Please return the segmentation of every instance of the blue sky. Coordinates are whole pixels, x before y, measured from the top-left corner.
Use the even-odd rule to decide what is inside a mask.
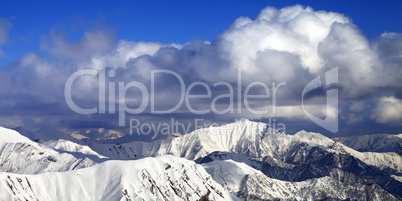
[[[368,38],[375,38],[385,31],[392,32],[402,32],[402,26],[400,22],[402,15],[400,11],[402,1],[391,0],[381,1],[377,0],[361,1],[330,0],[326,1],[300,1],[280,0],[272,1],[262,0],[242,1],[238,0],[232,1],[225,0],[217,1],[165,1],[161,0],[141,1],[117,1],[112,3],[107,1],[77,1],[41,1],[37,2],[31,1],[1,1],[0,6],[0,17],[11,20],[12,26],[9,35],[9,41],[2,47],[6,54],[0,60],[0,64],[4,65],[16,59],[26,52],[32,51],[41,53],[39,42],[41,35],[47,35],[52,29],[63,29],[71,41],[77,40],[82,34],[86,27],[96,24],[103,26],[109,26],[116,32],[118,39],[123,39],[135,41],[152,41],[166,43],[184,43],[191,40],[198,39],[210,41],[224,30],[237,18],[241,16],[254,17],[266,6],[271,6],[279,8],[296,4],[310,6],[316,10],[324,10],[342,13],[351,19]]]
[[[4,1],[0,3],[0,112],[0,125],[8,127],[22,126],[35,129],[47,125],[70,129],[100,127],[127,130],[127,127],[116,126],[118,118],[116,113],[80,115],[67,106],[64,91],[69,76],[81,69],[96,69],[115,70],[107,81],[128,83],[134,80],[141,82],[149,89],[150,84],[149,73],[153,70],[171,70],[183,77],[186,85],[203,80],[209,87],[220,81],[234,83],[238,68],[244,75],[244,84],[238,88],[244,90],[250,82],[286,82],[286,87],[281,88],[277,103],[281,113],[259,115],[244,113],[224,114],[212,113],[196,115],[183,106],[173,113],[160,115],[151,112],[149,106],[140,114],[126,116],[146,122],[163,122],[170,118],[186,121],[201,118],[216,122],[229,122],[243,117],[266,122],[270,117],[285,123],[290,134],[302,129],[329,133],[308,119],[301,109],[300,100],[304,86],[318,76],[322,76],[334,67],[339,67],[339,112],[324,111],[326,100],[325,92],[335,86],[323,86],[309,94],[307,102],[311,112],[322,117],[330,115],[339,116],[339,132],[334,135],[366,134],[383,132],[402,133],[402,36],[401,13],[402,1],[266,1],[260,0],[244,1],[120,1],[116,2],[94,1],[39,1]],[[91,107],[99,103],[96,78],[101,76],[100,72],[94,77],[80,80],[81,85],[74,85],[72,97],[80,107]],[[167,108],[174,104],[179,94],[177,83],[168,77],[162,77],[156,91],[158,106]],[[219,88],[213,89],[211,100],[196,102],[197,107],[209,109],[213,99],[226,92]],[[142,96],[138,90],[126,93],[130,107],[137,107]],[[255,100],[252,106],[262,109],[272,103]],[[232,100],[220,99],[219,106],[224,109]],[[262,93],[261,89],[255,89],[255,93]],[[197,88],[196,93],[206,93]]]

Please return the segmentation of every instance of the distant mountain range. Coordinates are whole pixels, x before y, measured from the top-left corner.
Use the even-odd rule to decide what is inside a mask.
[[[1,165],[0,199],[40,200],[50,198],[54,200],[186,200],[390,200],[402,200],[402,178],[401,135],[377,135],[330,139],[318,133],[300,131],[293,136],[273,130],[266,124],[243,119],[232,123],[217,127],[203,128],[188,134],[149,142],[141,141],[89,141],[73,141],[55,138],[60,134],[43,132],[48,138],[34,142],[14,131],[4,128],[0,129],[0,149]]]
[[[351,148],[362,152],[394,152],[400,155],[402,155],[402,134],[397,135],[383,134],[374,134],[372,135],[354,136],[348,137],[344,137],[334,138],[334,140],[338,141]]]

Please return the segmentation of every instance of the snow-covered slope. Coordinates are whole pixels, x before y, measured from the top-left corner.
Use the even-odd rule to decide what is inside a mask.
[[[297,200],[336,199],[346,199],[393,200],[402,198],[402,184],[399,179],[402,174],[402,156],[393,153],[360,152],[317,133],[301,131],[293,135],[273,131],[265,124],[244,119],[224,126],[199,129],[189,134],[150,142],[136,142],[111,144],[91,142],[88,147],[64,140],[39,141],[41,145],[11,130],[0,128],[0,172],[0,195],[7,191],[9,195],[5,199],[18,198],[54,200],[64,196],[70,200],[78,199],[129,200],[156,200],[187,199],[187,195],[191,200],[206,199],[205,194],[211,199],[226,199],[230,197],[221,196],[225,191],[210,179],[202,167],[187,159],[194,160],[206,168],[216,181],[224,186],[228,191],[244,200],[276,199]],[[112,159],[139,159],[134,161],[116,161]],[[175,156],[161,156],[166,154]],[[37,175],[24,175],[41,173]]]
[[[297,182],[326,177],[331,175],[337,169],[348,172],[363,180],[372,180],[379,184],[380,188],[384,189],[395,196],[402,197],[402,183],[390,175],[402,175],[402,157],[394,153],[359,152],[317,133],[301,131],[293,135],[272,131],[266,124],[242,119],[244,120],[218,127],[204,128],[179,137],[155,141],[150,143],[144,142],[135,142],[120,144],[103,144],[93,143],[91,147],[94,151],[113,159],[131,159],[168,154],[197,161],[215,152],[234,153],[228,159],[240,160],[251,167],[259,169],[267,176],[291,182]]]
[[[372,135],[354,136],[348,137],[344,137],[334,138],[334,140],[338,141],[351,148],[359,151],[366,152],[394,152],[400,155],[402,155],[402,134],[397,135],[385,134],[376,134]]]
[[[237,200],[212,179],[208,173],[200,166],[191,161],[171,156],[162,156],[155,158],[148,158],[132,161],[107,161],[92,167],[67,172],[55,173],[46,173],[35,175],[22,175],[7,173],[0,173],[0,200],[66,200],[70,201],[93,200],[160,200],[164,201],[173,200]]]
[[[38,136],[36,132],[33,131],[20,126],[12,129],[12,130],[16,131],[20,134],[26,137],[31,140],[34,140],[42,138]]]
[[[307,156],[314,147],[320,147],[323,151],[338,154],[349,154],[370,165],[376,166],[381,169],[390,169],[398,173],[402,173],[402,159],[399,155],[388,153],[373,153],[367,152],[361,153],[334,141],[318,133],[301,131],[294,135],[290,135],[282,133],[273,132],[266,124],[243,119],[237,122],[217,127],[203,128],[183,136],[150,142],[134,142],[119,144],[104,144],[92,143],[91,148],[100,154],[113,159],[131,159],[168,154],[193,160],[203,157],[213,152],[217,151],[237,153],[253,159],[269,161],[277,166],[286,165],[292,159],[291,163],[307,163],[309,159]]]
[[[331,175],[325,177],[298,182],[291,182],[274,179],[268,177],[260,171],[252,168],[244,163],[240,163],[229,160],[223,161],[215,161],[203,164],[203,166],[210,175],[227,190],[238,197],[243,200],[321,200],[325,199],[346,200],[360,200],[364,199],[369,200],[398,200],[397,198],[383,189],[372,181],[360,179],[352,174],[336,169],[332,170]],[[341,179],[345,182],[340,182]]]
[[[33,145],[37,145],[37,143],[33,142],[28,138],[22,135],[16,131],[2,127],[0,127],[0,142],[1,144],[12,143],[24,143]]]
[[[41,144],[51,147],[59,151],[73,152],[80,153],[88,155],[92,155],[97,157],[100,158],[108,158],[106,157],[101,155],[91,149],[90,147],[83,145],[78,144],[67,140],[61,139],[59,140],[54,140],[44,141],[40,141]]]
[[[67,153],[60,153],[49,147],[37,143],[30,140],[26,137],[13,130],[0,127],[0,171],[4,172],[8,172],[28,174],[34,174],[43,172],[60,171],[64,171],[87,167],[95,165],[95,162],[81,154],[84,157],[78,158],[71,154]]]
[[[151,142],[141,142],[137,141],[129,143],[124,143],[119,145],[109,144],[101,144],[93,143],[91,148],[97,152],[110,158],[125,159],[129,159],[141,157],[169,154],[182,157],[189,159],[194,159],[205,156],[214,151],[227,151],[248,152],[253,154],[260,152],[259,146],[260,136],[261,132],[264,128],[265,124],[252,122],[245,120],[244,121],[226,125],[221,127],[215,127],[200,129],[184,136]],[[261,131],[257,132],[256,129],[261,129]],[[257,128],[252,128],[256,124]]]

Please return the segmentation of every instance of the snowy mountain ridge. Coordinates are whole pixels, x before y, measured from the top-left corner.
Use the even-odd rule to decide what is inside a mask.
[[[367,182],[373,181],[379,185],[378,187],[393,196],[402,197],[402,184],[397,176],[402,174],[402,157],[395,153],[358,152],[342,144],[317,133],[301,131],[293,135],[272,131],[265,123],[242,120],[234,123],[224,125],[220,127],[213,127],[196,130],[183,136],[150,142],[134,142],[119,144],[104,144],[92,143],[91,149],[112,159],[134,159],[167,154],[198,161],[215,153],[224,153],[228,156],[223,160],[237,160],[246,164],[251,167],[262,171],[267,177],[292,182],[314,181],[318,179],[331,176],[338,170],[342,172],[347,172],[360,181],[362,189],[367,189]],[[342,177],[331,177],[331,184],[341,185],[344,183]],[[252,185],[258,185],[258,180],[251,177],[248,181],[255,180]],[[269,194],[268,189],[260,189],[265,194]],[[209,163],[205,160],[201,160],[200,164]],[[242,196],[247,199],[249,194]],[[334,196],[340,199],[343,196]],[[231,191],[234,195],[238,193]],[[316,185],[315,181],[311,185]]]
[[[164,201],[173,200],[198,200],[202,199],[211,200],[239,200],[226,192],[220,185],[216,183],[204,169],[200,166],[191,161],[170,156],[161,156],[154,158],[148,158],[132,161],[109,161],[87,168],[65,172],[45,173],[34,175],[29,175],[5,173],[0,173],[1,182],[0,183],[0,200],[66,200],[71,201],[78,200],[160,200]]]
[[[71,154],[67,153],[61,153],[45,145],[31,141],[26,137],[13,130],[0,127],[0,171],[25,174],[35,174],[45,172],[54,172],[65,171],[87,167],[95,165],[96,163],[84,154],[78,153],[83,157],[78,158]]]
[[[334,140],[338,141],[347,146],[353,149],[363,152],[393,152],[402,155],[402,134],[395,135],[387,134],[374,134],[372,135],[355,136],[347,137],[342,137],[334,138]]]
[[[255,122],[244,119],[233,123],[224,125],[220,127],[213,127],[200,129],[188,134],[179,137],[151,142],[144,142],[136,141],[128,143],[117,144],[103,144],[93,143],[91,148],[100,154],[108,157],[112,159],[131,159],[168,154],[193,160],[204,157],[213,152],[217,151],[237,153],[253,159],[262,160],[271,160],[279,165],[286,161],[292,151],[297,151],[301,146],[310,149],[314,147],[319,147],[326,151],[336,153],[349,154],[370,165],[376,166],[381,169],[391,169],[398,173],[402,173],[402,158],[396,154],[390,153],[359,152],[317,133],[301,131],[294,135],[290,135],[278,132],[273,132],[266,124],[259,122]]]
[[[60,139],[58,140],[40,141],[40,143],[49,147],[51,147],[59,151],[73,152],[78,153],[82,153],[82,154],[95,156],[99,158],[108,158],[106,157],[101,155],[91,149],[90,147],[66,140],[62,139]]]
[[[360,152],[317,133],[301,131],[293,135],[273,131],[265,123],[243,120],[221,126],[200,129],[186,135],[148,142],[138,141],[120,144],[106,144],[93,142],[88,146],[82,145],[62,139],[34,142],[10,129],[0,128],[0,181],[0,199],[12,200],[17,199],[26,200],[80,200],[84,199],[107,200],[196,200],[204,199],[219,200],[236,199],[233,195],[243,200],[315,200],[319,199],[342,200],[346,199],[395,200],[402,199],[402,157],[395,153]],[[119,161],[115,159],[137,159],[135,160]]]
[[[370,200],[397,200],[399,199],[387,192],[373,182],[359,181],[355,175],[348,175],[344,172],[338,169],[332,171],[331,175],[299,182],[292,182],[269,178],[260,171],[253,168],[243,163],[236,162],[231,160],[225,160],[223,161],[215,161],[208,163],[202,164],[208,173],[219,183],[226,189],[234,195],[238,196],[241,200],[273,200],[277,199],[290,200],[318,200],[327,199],[344,200],[348,199],[355,200],[359,200],[363,197]],[[333,177],[343,177],[349,179],[355,179],[352,185],[346,185],[338,179]]]
[[[0,200],[133,200],[239,200],[227,192],[209,176],[202,167],[189,160],[177,158],[173,156],[161,156],[154,158],[148,158],[132,161],[125,161],[107,160],[98,164],[87,158],[75,158],[73,154],[63,153],[68,151],[83,155],[102,156],[97,154],[87,147],[63,140],[42,142],[59,149],[55,150],[48,146],[34,142],[12,130],[0,127],[0,181]]]

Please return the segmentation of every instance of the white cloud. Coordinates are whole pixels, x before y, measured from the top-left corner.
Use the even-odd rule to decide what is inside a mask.
[[[97,69],[106,67],[117,68],[127,68],[127,63],[130,59],[134,59],[140,56],[147,55],[153,56],[161,47],[165,47],[170,46],[162,44],[151,42],[137,42],[122,40],[120,40],[117,44],[116,48],[109,54],[105,55],[97,55],[92,57],[90,63],[87,68]]]
[[[344,114],[352,121],[361,120],[360,113],[364,112],[367,105],[360,97],[372,97],[379,91],[400,89],[402,77],[402,35],[394,33],[384,33],[376,42],[369,41],[351,21],[342,14],[323,11],[314,11],[311,7],[294,6],[281,9],[267,7],[254,19],[240,17],[226,30],[211,42],[205,41],[190,41],[183,45],[115,40],[115,35],[109,29],[98,29],[85,32],[82,38],[75,42],[67,41],[62,33],[53,32],[42,38],[41,46],[52,58],[41,57],[35,54],[24,55],[13,64],[13,71],[9,73],[0,72],[1,94],[14,94],[16,101],[27,93],[39,97],[34,104],[49,101],[65,104],[63,95],[64,85],[68,76],[79,69],[88,68],[94,69],[111,68],[117,70],[113,81],[127,83],[133,80],[143,82],[148,88],[151,69],[165,69],[175,71],[185,79],[186,84],[198,81],[207,82],[211,87],[215,82],[226,81],[236,85],[237,77],[237,68],[242,68],[243,87],[252,81],[261,81],[269,84],[285,81],[286,85],[280,88],[277,95],[278,110],[276,114],[256,115],[241,113],[239,117],[259,118],[270,117],[282,117],[300,119],[307,119],[301,108],[301,92],[304,86],[315,77],[334,67],[339,67],[340,93],[342,99],[356,101],[341,111],[357,113],[352,115]],[[74,97],[89,102],[91,108],[98,98],[97,77],[79,79],[74,87]],[[400,100],[381,102],[372,115],[380,123],[396,121],[401,118],[392,108],[397,107]],[[158,91],[159,95],[158,104],[171,106],[178,94],[174,93],[175,87],[170,79],[160,79],[162,89]],[[333,110],[326,114],[323,106],[325,102],[314,102],[307,108],[316,116],[333,118],[338,114]],[[255,108],[267,108],[272,102],[260,101]],[[219,95],[220,91],[213,91],[213,95]],[[323,97],[326,93],[316,93]],[[2,40],[0,27],[0,46]],[[232,117],[238,114],[227,114]],[[179,111],[184,113],[190,112],[183,110]]]
[[[0,49],[2,45],[6,43],[8,39],[8,35],[9,31],[10,30],[12,25],[10,21],[9,20],[0,18]],[[0,50],[0,55],[4,54],[3,53],[1,49]]]
[[[365,102],[363,101],[352,101],[351,105],[349,107],[350,110],[353,111],[357,112],[362,111],[365,107]]]
[[[40,45],[42,49],[47,51],[56,58],[60,60],[67,61],[71,61],[82,62],[87,60],[94,56],[105,55],[109,54],[115,47],[115,36],[113,32],[107,29],[98,29],[85,32],[84,33],[81,39],[75,42],[70,42],[66,40],[64,34],[59,32],[53,31],[47,36],[42,36]]]
[[[340,14],[322,11],[318,12],[314,12],[310,7],[304,8],[300,5],[296,6],[288,7],[279,10],[269,7],[262,10],[255,20],[251,20],[246,18],[241,18],[235,21],[233,25],[219,36],[218,40],[222,47],[228,54],[228,58],[234,67],[239,67],[251,72],[259,72],[255,64],[255,60],[257,59],[258,53],[267,50],[271,50],[293,54],[299,57],[301,62],[300,65],[311,72],[316,73],[320,71],[325,63],[320,57],[318,53],[318,48],[320,43],[325,40],[331,30],[331,26],[335,23],[349,23],[349,19]],[[276,66],[276,68],[281,68],[281,66]]]
[[[373,110],[372,117],[372,118],[376,120],[376,122],[387,124],[389,123],[398,124],[402,124],[402,100],[397,99],[394,97],[384,97],[379,100],[377,107]]]
[[[341,96],[349,98],[357,98],[372,93],[380,88],[393,86],[400,89],[402,77],[402,35],[394,33],[383,34],[378,41],[370,42],[348,18],[341,14],[323,11],[314,11],[311,7],[304,8],[300,6],[291,6],[279,10],[274,8],[268,7],[262,10],[255,20],[243,17],[238,19],[214,41],[214,45],[232,68],[241,68],[248,73],[251,80],[257,79],[262,80],[296,82],[303,85],[305,80],[313,79],[313,75],[319,75],[332,68],[339,67],[339,84],[342,88]]]
[[[381,65],[380,69],[375,69],[379,72],[382,72],[378,75],[379,77],[381,86],[386,86],[390,87],[391,86],[397,88],[401,88],[402,84],[402,33],[389,33],[385,32],[378,39],[373,42],[373,48],[378,55],[381,61]]]

